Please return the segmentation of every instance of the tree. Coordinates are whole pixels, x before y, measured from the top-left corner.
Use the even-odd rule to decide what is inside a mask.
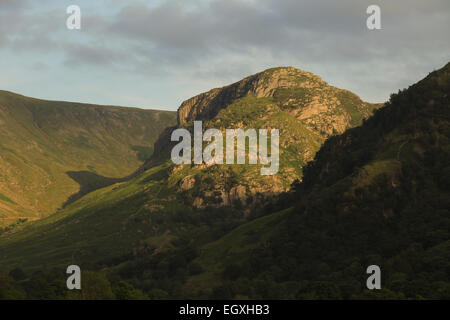
[[[128,282],[122,281],[113,286],[113,292],[116,298],[116,299],[123,300],[145,300],[150,299],[140,290],[135,288],[130,284]]]
[[[10,277],[5,275],[0,274],[0,300],[18,300],[23,299],[25,298],[23,292],[17,288],[13,278]]]

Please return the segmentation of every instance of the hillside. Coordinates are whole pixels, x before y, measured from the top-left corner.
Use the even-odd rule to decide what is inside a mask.
[[[85,192],[111,183],[111,178],[120,178],[132,173],[151,155],[154,142],[164,128],[175,123],[175,113],[163,111],[93,105],[66,102],[48,101],[30,98],[4,91],[0,92],[0,227],[21,221],[38,219],[53,213],[80,189]]]
[[[198,264],[190,264],[199,254],[199,248],[206,243],[212,243],[233,229],[263,214],[257,208],[273,201],[277,195],[283,197],[294,181],[302,178],[303,167],[314,155],[326,138],[359,124],[381,105],[367,104],[350,92],[329,86],[317,76],[289,67],[270,69],[220,89],[214,89],[208,93],[193,98],[183,103],[178,112],[178,125],[165,130],[155,144],[155,154],[131,178],[92,192],[45,219],[18,226],[0,235],[0,270],[4,271],[19,268],[29,272],[54,268],[62,269],[68,264],[78,263],[88,270],[105,270],[114,277],[129,280],[137,275],[149,277],[144,290],[152,297],[161,297],[158,293],[164,292],[172,297],[186,297],[182,284],[188,275],[202,272]],[[260,176],[260,165],[174,165],[169,158],[171,132],[179,126],[192,131],[192,120],[203,119],[204,129],[211,128],[280,128],[280,170],[276,176]],[[173,285],[173,277],[181,280],[171,290],[162,283]],[[217,97],[228,97],[219,107]],[[183,117],[187,105],[190,116]]]
[[[378,298],[383,299],[450,299],[450,219],[450,63],[409,88],[391,96],[390,102],[362,125],[326,141],[314,159],[304,170],[303,182],[295,184],[295,192],[283,206],[287,209],[252,221],[239,227],[217,240],[199,247],[201,254],[191,262],[204,271],[186,278],[185,292],[197,292],[197,297],[231,298],[236,297],[298,299]],[[373,264],[380,265],[382,272],[382,290],[378,292],[365,291],[366,267]]]

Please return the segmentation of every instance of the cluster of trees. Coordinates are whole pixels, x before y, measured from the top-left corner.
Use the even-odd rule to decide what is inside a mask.
[[[295,184],[293,198],[295,214],[288,215],[279,231],[261,246],[251,250],[247,259],[225,263],[222,284],[213,291],[217,297],[230,298],[243,295],[253,298],[272,298],[293,299],[313,298],[348,299],[352,298],[417,299],[450,299],[450,130],[448,123],[450,116],[450,64],[417,84],[392,96],[386,107],[380,110],[362,126],[348,131],[340,136],[330,138],[304,170],[303,182]],[[380,265],[382,272],[382,291],[370,291],[365,288],[366,267],[373,264]],[[375,169],[368,177],[360,176],[361,170],[370,163]],[[375,166],[386,159],[387,167]]]
[[[76,300],[109,300],[113,299],[126,300],[139,300],[150,298],[140,290],[135,288],[129,283],[125,281],[120,281],[112,283],[102,273],[87,271],[82,273],[81,282],[82,290],[68,290],[66,284],[66,279],[67,275],[58,269],[43,271],[36,271],[31,274],[27,274],[21,268],[17,268],[10,271],[9,274],[0,274],[0,300],[20,300],[27,299],[40,300],[44,299],[59,300],[63,299]]]

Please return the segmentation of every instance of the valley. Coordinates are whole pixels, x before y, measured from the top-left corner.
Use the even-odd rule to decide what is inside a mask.
[[[0,235],[0,270],[4,272],[20,269],[33,284],[35,274],[45,274],[47,288],[58,287],[59,273],[72,263],[93,274],[83,286],[95,286],[96,277],[111,282],[113,288],[125,282],[135,297],[155,299],[368,299],[449,298],[448,270],[449,236],[448,219],[449,118],[450,63],[416,84],[393,95],[385,105],[373,105],[362,101],[355,95],[327,85],[317,77],[293,68],[270,69],[231,85],[202,94],[184,102],[178,110],[178,123],[163,130],[153,147],[155,151],[132,176],[89,193],[70,203],[63,209],[43,219],[18,225]],[[195,120],[202,120],[205,128],[280,128],[280,171],[274,176],[259,175],[260,164],[227,165],[185,164],[175,165],[170,158],[170,151],[174,144],[169,135],[179,127],[193,133]],[[383,271],[383,289],[371,292],[364,291],[366,265],[379,264]]]

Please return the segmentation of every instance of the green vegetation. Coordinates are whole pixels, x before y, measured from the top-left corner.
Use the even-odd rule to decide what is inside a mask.
[[[44,272],[41,271],[30,274],[25,273],[22,269],[17,268],[8,273],[10,275],[0,274],[0,300],[21,300],[25,299],[38,300],[44,299],[61,300],[109,300],[113,299],[122,300],[144,300],[150,298],[140,290],[135,288],[131,284],[124,281],[116,282],[112,284],[103,274],[89,271],[83,272],[81,283],[83,290],[77,290],[71,291],[67,290],[65,279],[65,274],[59,270],[55,270]]]
[[[192,296],[199,297],[233,298],[238,297],[290,299],[450,299],[450,276],[449,271],[450,245],[449,222],[450,194],[449,181],[450,137],[449,122],[450,64],[408,89],[392,96],[386,107],[379,110],[360,127],[349,130],[342,135],[330,138],[304,170],[304,182],[293,185],[295,192],[285,206],[290,208],[288,213],[272,214],[240,226],[214,243],[205,245],[197,262],[206,271],[187,280]],[[365,289],[365,268],[372,264],[380,265],[382,272],[382,291],[370,292]],[[249,229],[256,232],[255,238],[248,237]],[[270,222],[268,227],[260,228],[266,219]]]
[[[137,152],[137,156],[139,160],[144,162],[145,161],[151,157],[153,153],[153,146],[132,146],[132,150],[133,150]]]

